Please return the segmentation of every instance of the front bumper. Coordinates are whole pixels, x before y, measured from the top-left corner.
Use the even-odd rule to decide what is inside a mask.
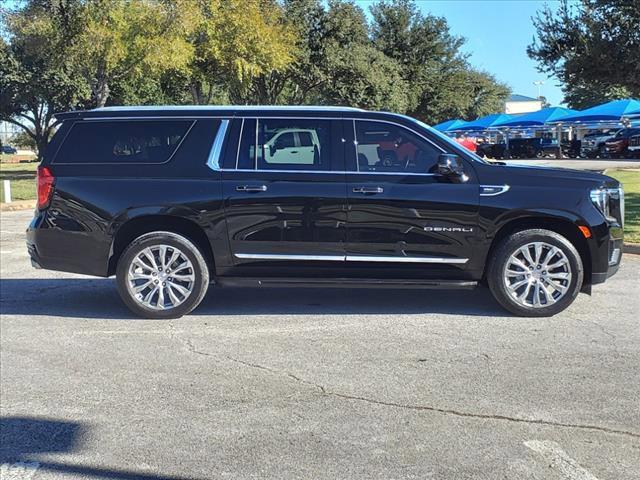
[[[616,224],[609,226],[609,234],[595,245],[595,252],[592,247],[592,255],[596,253],[597,257],[592,258],[592,265],[591,284],[599,284],[604,282],[618,271],[622,259],[623,251],[623,235],[622,228]]]

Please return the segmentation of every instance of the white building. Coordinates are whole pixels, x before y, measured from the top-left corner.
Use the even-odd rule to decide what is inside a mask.
[[[525,96],[516,94],[512,94],[509,98],[505,103],[505,114],[514,114],[534,112],[542,109],[542,101],[535,98]]]
[[[19,132],[19,127],[15,125],[5,121],[0,121],[0,143],[3,145],[11,144],[11,140]]]

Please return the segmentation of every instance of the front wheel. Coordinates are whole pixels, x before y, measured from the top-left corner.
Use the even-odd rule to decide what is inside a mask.
[[[574,246],[564,237],[552,231],[540,229],[531,229],[515,233],[504,239],[494,252],[490,260],[487,278],[490,289],[497,301],[505,308],[516,315],[530,317],[544,317],[554,315],[564,310],[574,301],[582,287],[584,273],[581,258]]]
[[[119,259],[116,272],[118,291],[123,301],[132,312],[144,318],[157,319],[178,318],[188,313],[198,306],[206,294],[209,281],[209,274],[206,262],[198,248],[188,239],[176,233],[159,231],[145,234],[139,237],[130,244]]]

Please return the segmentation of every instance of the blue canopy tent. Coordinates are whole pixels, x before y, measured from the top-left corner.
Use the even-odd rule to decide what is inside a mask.
[[[503,121],[494,123],[492,127],[496,128],[503,127],[520,128],[541,127],[548,123],[562,121],[563,118],[578,113],[578,111],[560,107],[549,107],[538,111],[522,114]]]
[[[438,124],[432,127],[442,132],[453,130],[464,125],[469,122],[458,119],[453,119]]]
[[[492,127],[494,127],[496,123],[502,122],[516,118],[521,115],[497,114],[492,114],[486,116],[467,123],[461,126],[454,129],[449,128],[449,131],[483,131],[487,130]]]
[[[640,110],[640,101],[631,99],[619,100],[612,101],[566,116],[560,120],[553,122],[572,123],[585,123],[608,122],[619,122],[622,117],[632,112]]]

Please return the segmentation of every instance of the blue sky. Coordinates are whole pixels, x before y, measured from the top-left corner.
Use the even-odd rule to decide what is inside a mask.
[[[533,81],[544,80],[541,91],[553,106],[562,104],[563,96],[557,80],[548,78],[536,70],[536,63],[526,55],[526,48],[532,41],[535,31],[531,19],[546,3],[555,9],[555,0],[419,0],[417,4],[423,13],[430,13],[447,18],[452,34],[464,37],[468,40],[464,50],[471,55],[470,60],[472,65],[495,75],[497,79],[506,83],[511,87],[514,93],[533,97],[537,96],[537,86],[533,85]],[[367,11],[374,0],[356,0],[357,4]]]

